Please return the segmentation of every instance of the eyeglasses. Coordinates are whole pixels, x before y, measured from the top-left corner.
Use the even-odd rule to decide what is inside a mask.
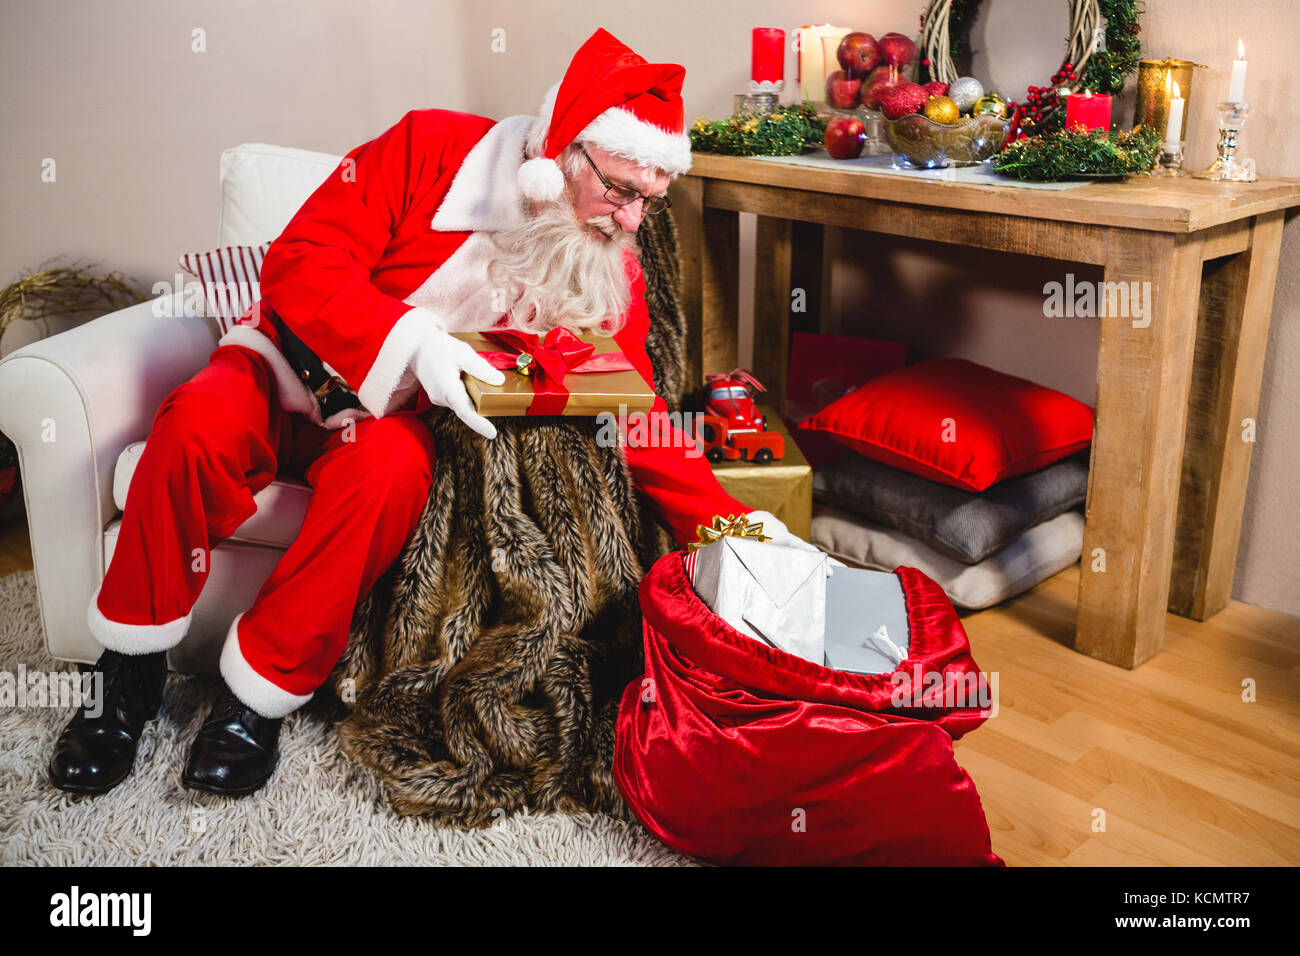
[[[604,196],[606,200],[618,206],[626,206],[639,199],[643,200],[642,210],[645,215],[656,215],[670,207],[670,200],[664,196],[648,197],[628,187],[612,183],[606,179],[584,148],[579,146],[580,151],[606,189]]]

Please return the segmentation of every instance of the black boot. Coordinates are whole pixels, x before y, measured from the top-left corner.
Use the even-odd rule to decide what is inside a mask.
[[[278,741],[281,719],[266,718],[246,706],[227,688],[223,687],[193,744],[181,782],[188,788],[232,796],[248,794],[260,788],[273,772],[278,760]]]
[[[99,716],[93,717],[86,713],[91,701],[86,702],[60,734],[49,764],[49,777],[54,786],[73,793],[94,794],[106,792],[126,778],[131,771],[140,737],[147,722],[157,716],[167,673],[166,652],[126,655],[106,649],[89,674],[102,674],[102,695],[98,702]]]

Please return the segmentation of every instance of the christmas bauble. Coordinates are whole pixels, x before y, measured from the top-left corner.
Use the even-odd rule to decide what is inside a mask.
[[[928,99],[928,95],[920,85],[905,81],[886,94],[881,100],[881,109],[886,119],[898,119],[905,115],[922,110]]]
[[[996,93],[990,93],[978,99],[972,107],[973,115],[990,114],[1005,118],[1009,112],[1007,103]]]
[[[977,100],[984,96],[984,89],[979,80],[966,75],[955,80],[950,84],[947,95],[955,101],[961,113],[971,112]]]
[[[923,108],[924,115],[933,122],[945,125],[951,125],[960,121],[960,112],[954,100],[947,96],[933,96],[925,104]]]

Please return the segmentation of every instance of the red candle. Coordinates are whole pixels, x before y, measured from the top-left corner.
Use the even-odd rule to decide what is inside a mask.
[[[1090,90],[1068,96],[1066,102],[1066,129],[1082,128],[1089,130],[1109,131],[1112,108],[1112,97],[1107,94],[1094,95]]]
[[[784,81],[784,58],[785,30],[773,28],[754,28],[752,32],[752,49],[751,80],[755,82],[774,81]]]

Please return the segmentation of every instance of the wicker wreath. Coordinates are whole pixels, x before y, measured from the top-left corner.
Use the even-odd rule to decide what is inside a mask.
[[[1070,24],[1067,44],[1061,67],[1045,87],[1030,87],[1020,109],[1020,123],[1031,133],[1047,127],[1057,117],[1061,103],[1059,93],[1087,89],[1100,93],[1122,92],[1125,76],[1134,70],[1140,57],[1138,6],[1135,0],[1067,0],[1070,10]],[[933,79],[949,84],[959,76],[953,54],[969,50],[968,34],[981,0],[930,0],[922,17],[921,48],[923,52],[920,74],[922,80]]]
[[[952,0],[930,0],[923,22],[921,46],[925,51],[933,78],[949,84],[959,76],[952,59],[952,39],[949,28]],[[1071,8],[1070,32],[1064,62],[1072,64],[1077,75],[1083,77],[1085,66],[1096,45],[1096,29],[1101,26],[1102,17],[1098,0],[1068,0]],[[1075,86],[1070,84],[1069,89],[1074,90]]]

